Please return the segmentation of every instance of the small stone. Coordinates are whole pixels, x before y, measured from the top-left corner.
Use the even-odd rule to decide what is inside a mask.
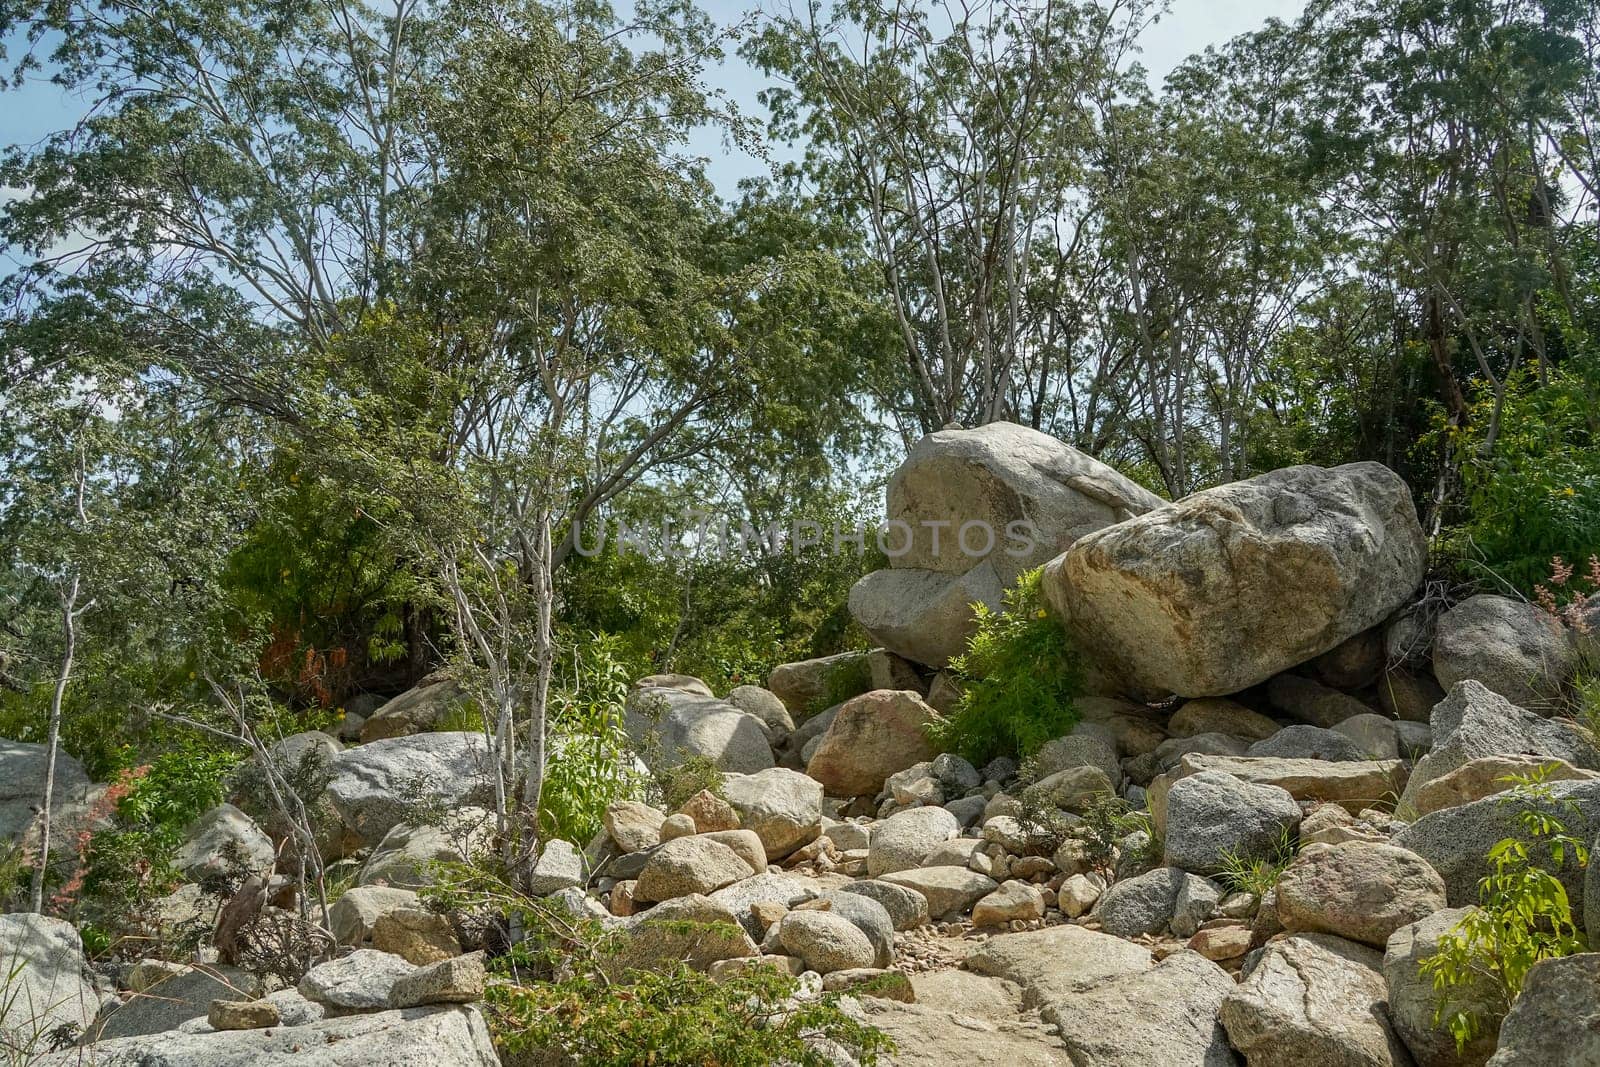
[[[769,900],[759,900],[750,905],[750,914],[759,936],[763,936],[774,924],[780,921],[788,913],[789,908],[777,901]]]
[[[1011,859],[1009,873],[1011,877],[1026,880],[1039,880],[1055,873],[1056,869],[1054,864],[1049,858],[1041,856],[1022,856]]]
[[[694,819],[686,814],[679,813],[668,817],[664,820],[660,829],[660,842],[665,843],[680,838],[694,835],[698,832]]]
[[[1024,921],[1042,918],[1045,911],[1045,902],[1038,889],[1029,883],[1018,880],[1009,880],[980,900],[973,908],[972,921],[976,926],[990,926],[1020,920]]]
[[[467,955],[457,956],[419,969],[395,982],[391,995],[392,1006],[404,1009],[428,1004],[469,1003],[481,999],[484,993],[486,977],[483,952],[477,952]]]
[[[560,839],[554,839],[546,842],[527,879],[526,891],[529,895],[542,897],[569,888],[583,885],[585,881],[583,854],[574,844]]]
[[[708,790],[703,789],[683,804],[676,814],[689,816],[693,821],[696,834],[737,829],[740,825],[739,815],[729,803]]]
[[[634,880],[628,879],[616,883],[611,890],[609,900],[609,909],[611,914],[620,917],[627,917],[633,915],[636,911],[634,894],[638,883]]]
[[[276,1026],[281,1022],[278,1005],[266,1000],[235,1001],[218,999],[211,1002],[206,1020],[214,1030],[225,1031],[259,1029]]]
[[[1058,908],[1070,918],[1075,919],[1089,912],[1100,897],[1104,890],[1104,881],[1098,874],[1074,874],[1063,883],[1058,893]]]
[[[660,843],[660,831],[666,815],[651,806],[635,801],[620,801],[609,805],[603,817],[603,822],[606,832],[623,853],[643,851]]]
[[[1198,931],[1187,941],[1188,948],[1215,962],[1242,957],[1248,952],[1251,942],[1251,930],[1248,924],[1236,922],[1224,926],[1208,927]]]
[[[377,950],[392,953],[415,965],[422,966],[460,955],[463,949],[446,916],[424,910],[403,908],[386,913],[377,920],[372,932],[372,947]]]

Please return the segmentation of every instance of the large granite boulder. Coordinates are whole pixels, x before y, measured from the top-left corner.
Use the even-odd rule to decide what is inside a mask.
[[[494,814],[485,809],[469,805],[446,813],[438,823],[401,823],[394,826],[372,850],[358,877],[360,886],[385,886],[417,889],[433,883],[430,865],[437,862],[456,863],[466,862],[490,845],[495,829]]]
[[[1277,914],[1285,930],[1326,933],[1382,948],[1396,930],[1446,907],[1445,884],[1437,872],[1419,855],[1391,845],[1353,840],[1330,845],[1309,845],[1282,873],[1276,886]]]
[[[1380,969],[1382,958],[1376,950],[1335,937],[1319,934],[1298,934],[1268,943],[1256,965],[1222,1003],[1220,1018],[1234,1048],[1244,1054],[1250,1067],[1410,1067],[1409,1055],[1388,1021],[1386,1006],[1387,989]]]
[[[886,537],[892,567],[962,575],[982,561],[991,561],[1001,584],[1009,585],[1018,575],[1055,557],[1084,535],[1160,507],[1164,501],[1117,471],[1051,436],[1014,423],[994,422],[972,429],[946,429],[923,437],[892,476],[887,490]],[[1025,551],[1022,540],[1008,537],[1012,523],[1032,524]],[[912,532],[907,546],[903,530]]]
[[[624,725],[632,744],[651,770],[657,772],[673,767],[690,757],[705,757],[715,762],[721,769],[738,773],[755,773],[775,765],[764,721],[724,701],[682,688],[652,685],[635,687],[626,697]]]
[[[688,895],[706,895],[733,883],[752,876],[755,872],[749,863],[728,845],[704,835],[694,835],[668,841],[654,850],[638,877],[634,893],[635,899],[643,901],[664,901]]]
[[[1526,974],[1522,992],[1500,1026],[1498,1051],[1488,1060],[1489,1067],[1546,1067],[1557,1064],[1584,1065],[1600,1063],[1600,953],[1585,953],[1537,962]]]
[[[435,730],[451,713],[471,708],[470,699],[457,681],[446,672],[437,672],[424,678],[414,687],[388,701],[367,717],[361,727],[360,738],[363,743]]]
[[[494,799],[493,761],[484,735],[477,732],[440,732],[382,739],[342,752],[334,763],[326,793],[344,823],[366,845],[376,845],[394,826],[414,820],[418,802],[434,802],[447,811],[469,805],[487,807]]]
[[[40,827],[47,763],[47,745],[0,739],[0,844],[35,844]],[[57,752],[52,800],[52,838],[56,843],[53,850],[62,853],[59,843],[86,829],[91,810],[106,786],[92,783],[81,762],[62,751]]]
[[[1459,1050],[1454,1036],[1437,1020],[1440,1000],[1431,975],[1422,972],[1421,965],[1439,952],[1440,942],[1473,908],[1441,909],[1418,921],[1399,927],[1388,939],[1382,968],[1387,986],[1389,1015],[1393,1026],[1420,1067],[1481,1067],[1495,1050],[1495,1035],[1503,1011],[1499,986],[1489,974],[1477,975],[1471,982],[1453,987],[1449,996],[1449,1011],[1464,1010],[1484,1015],[1487,1025],[1482,1033]]]
[[[960,832],[960,823],[956,816],[943,808],[921,807],[898,812],[876,825],[868,847],[868,873],[873,877],[919,867],[931,852],[942,843],[956,837]]]
[[[260,979],[237,967],[208,965],[185,969],[153,984],[103,1014],[90,1029],[85,1039],[98,1042],[111,1039],[163,1033],[177,1028],[190,1020],[205,1018],[213,1000],[252,1000],[261,992]]]
[[[1439,617],[1433,643],[1433,668],[1439,683],[1448,690],[1466,679],[1475,680],[1515,704],[1548,713],[1574,665],[1576,647],[1560,622],[1538,607],[1524,601],[1481,593],[1462,601]]]
[[[0,998],[0,1051],[10,1048],[26,1049],[46,1047],[49,1034],[61,1027],[87,1028],[100,1009],[100,998],[89,978],[80,935],[69,922],[30,913],[0,915],[0,976],[5,992]]]
[[[881,690],[857,696],[841,706],[807,763],[806,774],[821,783],[827,794],[841,797],[877,795],[889,775],[933,758],[937,752],[927,734],[927,726],[941,717],[914,691]]]
[[[1275,785],[1251,784],[1225,773],[1210,770],[1178,779],[1166,793],[1165,822],[1165,864],[1195,873],[1208,874],[1223,871],[1230,861],[1270,859],[1290,841],[1301,820],[1301,808],[1287,791]]]
[[[1118,880],[1100,897],[1091,915],[1099,921],[1103,930],[1120,937],[1131,938],[1160,932],[1171,922],[1181,896],[1189,882],[1202,883],[1206,881],[1175,867],[1159,867],[1132,878]],[[1196,886],[1203,893],[1203,886]]]
[[[777,862],[821,835],[823,785],[807,775],[784,768],[773,768],[750,775],[726,775],[722,791],[726,800],[738,814],[741,827],[755,832],[760,838],[769,862]]]
[[[1040,1014],[1057,1026],[1072,1062],[1107,1067],[1149,1067],[1156,1064],[1202,1067],[1233,1067],[1238,1062],[1216,1015],[1224,999],[1234,988],[1234,981],[1218,965],[1191,951],[1174,953],[1151,969],[1115,976],[1091,988],[1065,994],[1046,1003]]]
[[[1587,734],[1570,721],[1542,717],[1515,705],[1479,681],[1468,679],[1454,683],[1445,699],[1434,708],[1431,718],[1432,748],[1416,763],[1401,801],[1420,813],[1424,811],[1417,801],[1431,783],[1481,757],[1528,755],[1563,760],[1576,768],[1600,768],[1600,754]]]
[[[890,568],[869,573],[856,582],[848,594],[848,610],[871,639],[910,661],[942,668],[965,650],[968,640],[977,627],[971,606],[979,602],[996,611],[1002,607],[1003,587],[991,561],[983,559],[964,574],[955,575],[933,570]]]
[[[1600,780],[1548,782],[1549,799],[1517,799],[1506,793],[1426,814],[1394,836],[1393,844],[1419,854],[1443,877],[1450,906],[1461,906],[1479,903],[1479,881],[1494,870],[1488,855],[1497,843],[1511,837],[1533,845],[1519,814],[1525,806],[1562,822],[1570,831],[1591,832],[1600,825]],[[1566,888],[1575,918],[1583,917],[1585,896],[1584,873],[1569,852],[1562,867],[1554,872]]]
[[[915,445],[888,485],[886,523],[878,538],[890,560],[889,569],[864,576],[850,592],[849,609],[859,624],[888,650],[916,662],[941,667],[962,650],[973,625],[972,603],[999,608],[1002,593],[1020,574],[1056,556],[1083,535],[1162,505],[1161,499],[1100,462],[1047,435],[1013,423],[997,422],[969,430],[951,429],[930,434]]]
[[[1046,568],[1044,589],[1078,646],[1127,694],[1144,698],[1221,696],[1236,693],[1328,651],[1382,621],[1409,598],[1424,575],[1426,546],[1408,487],[1395,473],[1376,463],[1357,463],[1330,469],[1299,465],[1209,490],[1085,536]]]
[[[207,811],[188,828],[186,835],[173,857],[173,865],[189,881],[199,882],[209,877],[227,874],[257,874],[271,871],[276,860],[276,851],[270,838],[249,816],[233,805],[224,803]]]

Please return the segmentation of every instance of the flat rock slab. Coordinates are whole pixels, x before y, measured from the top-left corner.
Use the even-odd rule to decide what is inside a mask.
[[[1154,960],[1149,950],[1120,938],[1071,925],[1061,925],[1036,931],[991,937],[979,951],[968,957],[967,967],[978,974],[1005,979],[1019,987],[1025,1006],[1040,1007],[1116,978],[1149,970]]]
[[[73,1049],[36,1058],[33,1067],[195,1067],[276,1067],[287,1062],[302,1067],[500,1067],[486,1023],[474,1008],[427,1007],[335,1018],[303,1026],[205,1033],[168,1032],[102,1041],[86,1049]]]
[[[1177,768],[1178,778],[1205,771],[1222,771],[1251,784],[1280,786],[1295,799],[1337,803],[1353,815],[1373,806],[1392,806],[1405,790],[1408,774],[1405,764],[1400,760],[1330,761],[1190,753],[1183,756]]]
[[[1075,1067],[1061,1044],[1042,1022],[1019,1019],[1005,1020],[971,1014],[963,1010],[920,1003],[910,1004],[870,997],[860,1000],[865,1022],[890,1036],[898,1048],[891,1061],[901,1067]]]

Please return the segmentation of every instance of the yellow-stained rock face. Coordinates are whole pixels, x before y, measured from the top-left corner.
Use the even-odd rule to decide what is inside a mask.
[[[1359,463],[1336,468],[1292,467],[1210,490],[1087,535],[1047,566],[1044,592],[1098,672],[1119,691],[1141,698],[1221,696],[1236,693],[1326,652],[1382,621],[1411,596],[1425,572],[1425,542],[1407,486],[1396,474],[1377,463]]]

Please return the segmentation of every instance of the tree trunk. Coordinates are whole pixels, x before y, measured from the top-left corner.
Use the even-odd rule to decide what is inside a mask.
[[[47,730],[47,758],[41,817],[40,840],[36,864],[32,874],[29,909],[37,914],[43,912],[43,898],[51,845],[53,799],[64,696],[73,670],[77,635],[77,600],[80,593],[81,579],[75,574],[62,602],[62,620],[65,645],[61,664],[49,711]]]

